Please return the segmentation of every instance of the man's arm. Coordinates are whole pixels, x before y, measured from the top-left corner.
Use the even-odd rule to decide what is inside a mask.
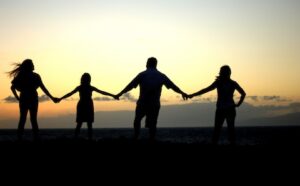
[[[183,99],[186,100],[188,99],[188,95],[184,92],[177,86],[166,76],[165,77],[165,83],[164,83],[167,88],[170,88],[177,93],[181,94]]]
[[[140,75],[137,76],[123,89],[120,93],[115,96],[115,99],[119,99],[119,97],[120,97],[124,94],[128,92],[134,88],[135,88],[139,85],[140,81]]]

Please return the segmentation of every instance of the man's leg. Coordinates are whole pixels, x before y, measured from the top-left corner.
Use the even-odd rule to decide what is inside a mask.
[[[160,107],[158,106],[152,106],[154,107],[150,107],[147,111],[146,118],[146,126],[148,126],[149,130],[149,139],[152,141],[156,140],[155,139],[157,128],[157,122],[159,114]]]
[[[139,105],[137,105],[135,113],[134,126],[134,139],[137,140],[139,136],[140,133],[141,123],[142,118],[145,116],[145,108]]]

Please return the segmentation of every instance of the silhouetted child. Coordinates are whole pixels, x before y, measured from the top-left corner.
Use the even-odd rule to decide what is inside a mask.
[[[94,107],[92,97],[92,92],[95,91],[101,94],[113,97],[116,99],[115,95],[100,90],[90,85],[91,81],[91,77],[89,73],[84,73],[81,78],[81,85],[77,87],[71,92],[60,98],[59,101],[60,101],[71,96],[77,92],[79,92],[80,99],[77,105],[77,114],[76,119],[77,125],[75,131],[75,138],[77,138],[80,132],[81,127],[83,122],[87,122],[88,130],[88,136],[89,140],[91,140],[93,135],[92,124],[94,121]]]
[[[231,74],[231,70],[229,66],[226,65],[221,67],[219,75],[215,81],[208,87],[188,96],[190,98],[204,94],[217,88],[218,97],[217,102],[217,108],[215,116],[215,124],[212,142],[213,144],[217,144],[220,134],[222,126],[225,120],[227,121],[228,131],[229,135],[228,135],[230,143],[233,145],[235,144],[235,134],[234,127],[235,123],[236,111],[235,107],[239,107],[243,102],[246,95],[245,91],[240,87],[238,83],[234,81],[230,78]],[[235,90],[237,90],[241,95],[239,102],[236,105],[233,98]]]

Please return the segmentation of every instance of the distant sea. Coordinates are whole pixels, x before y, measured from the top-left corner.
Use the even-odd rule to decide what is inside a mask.
[[[237,145],[244,146],[267,145],[283,145],[300,144],[300,127],[290,126],[292,127],[237,127],[236,130]],[[158,128],[156,138],[158,143],[173,144],[204,144],[202,145],[210,144],[213,131],[212,127],[203,127],[199,128]],[[122,141],[131,140],[133,135],[133,128],[96,128],[94,131],[94,141],[96,142],[117,140]],[[40,136],[42,141],[50,141],[73,140],[74,129],[40,129]],[[2,129],[0,132],[0,142],[13,142],[17,140],[16,135],[16,129]],[[225,126],[222,131],[219,143],[221,145],[228,145],[227,136],[227,129]],[[146,141],[148,138],[148,129],[141,129],[140,141]],[[29,142],[32,141],[32,134],[30,129],[26,129],[24,135],[24,140]],[[80,140],[86,140],[87,136],[87,129],[81,129]]]

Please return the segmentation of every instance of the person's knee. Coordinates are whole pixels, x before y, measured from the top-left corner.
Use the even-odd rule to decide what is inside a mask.
[[[20,115],[20,120],[22,121],[26,121],[27,117],[27,115],[23,114]]]

